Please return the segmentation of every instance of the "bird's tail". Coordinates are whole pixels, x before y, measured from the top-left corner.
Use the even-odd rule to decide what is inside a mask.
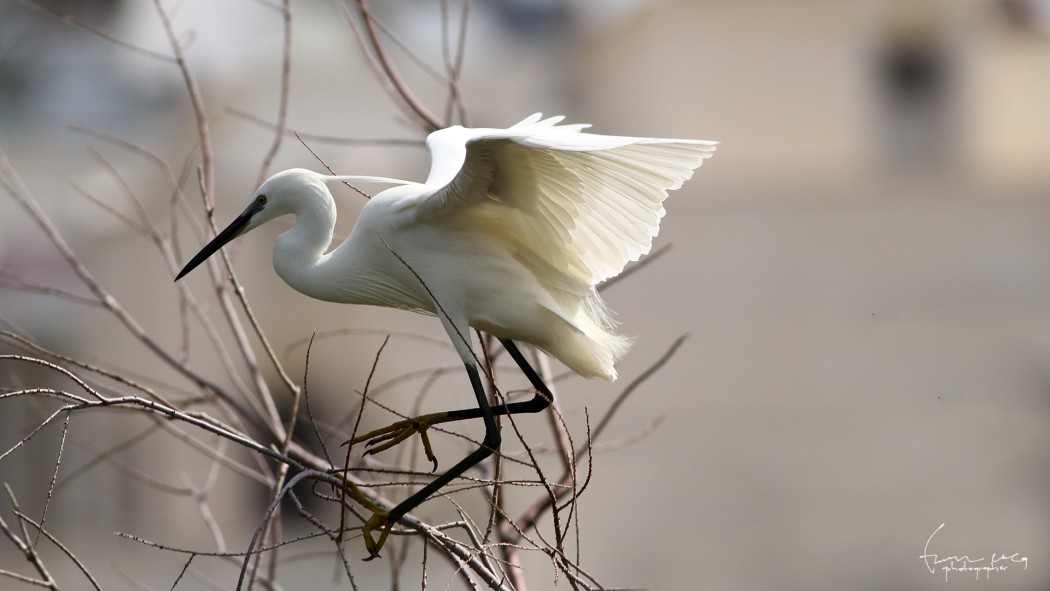
[[[611,381],[616,379],[615,363],[628,351],[631,345],[631,339],[615,332],[616,323],[611,316],[610,311],[597,293],[593,292],[584,298],[573,298],[576,310],[564,309],[560,311],[551,310],[564,324],[564,330],[543,348],[559,359],[572,370],[585,377],[598,377]]]

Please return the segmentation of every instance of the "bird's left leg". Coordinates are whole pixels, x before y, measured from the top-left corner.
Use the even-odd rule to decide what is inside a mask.
[[[351,445],[367,441],[365,455],[380,453],[397,445],[417,433],[420,435],[426,456],[436,470],[438,465],[427,432],[430,427],[438,424],[482,417],[481,410],[477,408],[463,409],[427,414],[405,419],[356,437],[350,441]],[[526,401],[491,406],[491,411],[494,416],[499,416],[523,413],[535,413],[548,408],[553,398],[551,391],[521,353],[513,341],[501,338],[501,342],[535,389],[534,397]]]

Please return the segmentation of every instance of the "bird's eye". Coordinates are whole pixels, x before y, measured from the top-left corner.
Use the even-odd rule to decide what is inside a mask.
[[[266,204],[268,198],[264,195],[258,195],[255,200],[256,204],[261,206]]]

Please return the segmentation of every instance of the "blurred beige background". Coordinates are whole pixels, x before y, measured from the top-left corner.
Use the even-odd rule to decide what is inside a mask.
[[[1050,2],[1037,0],[565,1],[472,2],[462,92],[473,125],[506,126],[537,110],[591,123],[598,133],[717,139],[720,151],[672,197],[658,243],[674,245],[665,257],[605,294],[636,348],[620,365],[620,383],[572,380],[558,384],[562,402],[581,439],[583,407],[600,409],[683,333],[692,335],[677,356],[627,403],[610,428],[609,440],[626,437],[663,416],[659,429],[629,447],[599,454],[581,509],[582,566],[608,586],[662,589],[1045,589],[1050,587],[1050,73]],[[84,200],[78,188],[126,209],[121,190],[89,149],[99,150],[158,215],[169,197],[150,163],[70,128],[75,125],[122,137],[181,166],[196,140],[179,71],[8,1],[0,5],[0,147],[92,269],[148,329],[178,346],[170,269],[120,224]],[[187,57],[201,79],[215,132],[220,220],[232,219],[251,195],[271,133],[227,109],[273,119],[277,101],[281,19],[264,1],[174,2],[175,27],[191,42]],[[369,72],[348,29],[329,2],[294,1],[295,48],[289,126],[302,132],[349,138],[416,138]],[[108,544],[136,560],[103,559],[112,588],[135,588],[120,572],[169,587],[182,562],[111,538],[114,529],[190,545],[195,526],[178,523],[184,510],[140,498],[111,469],[82,476],[98,498],[58,494],[48,519],[78,550]],[[438,322],[409,314],[312,302],[282,285],[269,266],[274,228],[244,239],[237,264],[279,351],[319,330],[344,327],[403,330],[442,338]],[[136,373],[163,372],[96,310],[4,289],[0,317],[56,349],[135,368]],[[327,341],[311,358],[311,387],[327,412],[340,416],[345,392],[360,387],[381,336]],[[9,198],[0,202],[0,266],[44,282],[73,286],[69,271]],[[47,1],[122,40],[167,53],[167,46],[149,2]],[[311,145],[339,172],[424,179],[428,156],[417,147],[317,143]],[[375,2],[380,17],[412,49],[440,68],[442,43],[438,1]],[[1029,563],[986,575],[930,573],[919,555],[941,523],[928,551],[976,557],[1020,553]],[[46,488],[55,445],[42,442],[0,466],[2,480]],[[382,375],[457,363],[450,351],[395,340]],[[233,482],[225,489],[231,548],[243,548],[264,501],[245,507]],[[421,97],[440,113],[446,90],[397,51],[398,62]],[[164,465],[171,480],[199,478],[201,468],[148,445],[132,456]],[[432,410],[469,403],[469,394],[453,376],[425,401]],[[4,450],[24,435],[30,411],[0,410]],[[298,142],[286,140],[273,169],[319,166]],[[73,426],[99,446],[116,439],[99,416]],[[340,197],[341,232],[348,232],[361,199],[346,190]],[[528,557],[537,590],[555,584],[543,557]],[[387,575],[387,565],[356,565],[363,588]],[[330,557],[301,576],[321,574],[316,588],[334,587]],[[10,547],[0,543],[0,568],[20,563]],[[288,354],[293,375],[302,375],[301,349]],[[3,368],[6,384],[28,379]],[[408,410],[411,397],[385,399]],[[192,278],[203,301],[204,279]]]

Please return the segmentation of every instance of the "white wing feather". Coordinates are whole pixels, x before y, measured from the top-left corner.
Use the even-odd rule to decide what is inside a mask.
[[[707,141],[606,136],[583,132],[587,125],[559,125],[561,117],[543,119],[538,113],[507,129],[468,129],[458,126],[433,132],[426,141],[434,162],[424,187],[403,195],[397,207],[424,226],[438,226],[447,231],[461,232],[497,258],[508,254],[536,278],[535,290],[526,294],[542,311],[519,306],[520,314],[539,313],[526,321],[507,324],[499,302],[477,302],[467,321],[506,332],[548,351],[582,375],[616,379],[614,364],[629,348],[629,339],[619,335],[594,286],[620,273],[627,263],[649,252],[664,212],[662,204],[669,190],[679,188],[714,150],[717,143]],[[530,290],[530,285],[508,286],[509,290]]]
[[[582,294],[598,283],[620,273],[627,263],[649,252],[664,212],[662,204],[669,190],[678,189],[714,150],[717,144],[707,141],[606,136],[582,132],[588,125],[557,125],[563,117],[542,118],[538,113],[507,129],[469,129],[458,126],[433,132],[426,141],[434,161],[426,185],[434,190],[415,205],[421,217],[461,214],[499,228],[500,236],[513,243],[520,259],[556,288]]]

